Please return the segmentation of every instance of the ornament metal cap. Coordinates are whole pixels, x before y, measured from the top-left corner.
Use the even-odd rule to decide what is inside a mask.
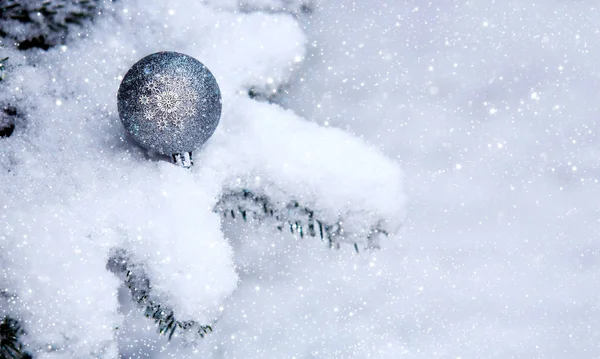
[[[166,155],[171,155],[175,163],[187,168],[192,165],[191,153],[207,141],[215,131],[220,119],[222,108],[221,93],[215,78],[204,64],[190,56],[175,52],[159,52],[144,57],[132,66],[125,75],[120,85],[117,96],[119,117],[125,128],[141,147]]]

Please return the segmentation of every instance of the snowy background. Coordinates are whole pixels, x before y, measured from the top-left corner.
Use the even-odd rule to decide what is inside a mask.
[[[600,13],[594,1],[545,0],[535,3],[496,1],[317,1],[304,4],[287,1],[132,1],[110,3],[104,13],[83,31],[73,31],[64,46],[19,52],[4,44],[0,57],[10,56],[0,98],[23,112],[11,137],[0,139],[2,198],[2,285],[18,293],[18,301],[4,307],[5,312],[28,319],[30,348],[53,342],[54,349],[39,353],[41,357],[69,357],[93,352],[101,356],[171,358],[598,358],[600,349],[598,185],[600,145],[595,126],[600,112]],[[144,154],[126,137],[116,114],[116,90],[125,71],[139,58],[159,50],[181,51],[200,59],[214,72],[224,94],[223,124],[201,153],[191,173]],[[252,221],[223,220],[209,210],[221,189],[235,186],[270,189],[274,198],[303,197],[329,219],[342,212],[357,234],[382,217],[396,233],[380,241],[380,248],[357,253],[349,243],[333,250],[316,238],[301,238]],[[192,345],[166,340],[132,303],[128,291],[105,268],[109,247],[126,247],[147,263],[162,300],[197,320],[215,320],[212,334]],[[249,88],[260,95],[247,99]],[[180,220],[181,226],[160,225]],[[193,273],[193,281],[180,273]]]

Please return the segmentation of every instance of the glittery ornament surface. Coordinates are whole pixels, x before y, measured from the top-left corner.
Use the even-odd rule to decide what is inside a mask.
[[[199,61],[189,56],[174,52],[159,52],[145,57],[136,63],[126,74],[118,90],[118,108],[120,119],[127,130],[141,146],[167,155],[193,151],[208,140],[218,125],[221,113],[221,94],[216,80],[210,71]]]

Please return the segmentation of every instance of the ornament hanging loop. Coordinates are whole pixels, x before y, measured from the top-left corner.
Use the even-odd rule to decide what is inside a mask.
[[[192,152],[186,152],[182,153],[172,154],[173,163],[184,168],[189,168],[193,166]]]

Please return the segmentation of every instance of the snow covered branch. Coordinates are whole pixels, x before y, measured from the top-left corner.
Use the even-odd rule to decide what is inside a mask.
[[[46,50],[50,47],[64,42],[70,27],[75,26],[81,27],[85,22],[93,19],[99,12],[103,0],[82,0],[70,1],[58,0],[32,1],[0,0],[0,38],[11,39],[17,43],[19,49],[40,48]]]
[[[24,359],[31,358],[28,354],[23,351],[23,347],[18,338],[25,333],[18,321],[6,315],[0,323],[0,358],[5,359],[3,358]]]
[[[145,316],[155,321],[158,326],[158,331],[160,334],[167,335],[170,340],[177,329],[204,337],[204,335],[213,330],[210,325],[202,325],[193,320],[181,320],[177,318],[172,308],[158,302],[156,298],[153,298],[152,287],[150,280],[142,265],[135,263],[131,256],[123,249],[113,249],[107,264],[107,269],[119,276],[130,291],[133,300],[140,306],[144,307],[144,312]]]
[[[241,13],[212,8],[201,2],[169,3],[154,0],[127,2],[127,7],[96,20],[88,35],[47,51],[6,49],[11,62],[10,74],[1,82],[0,100],[6,115],[18,118],[13,135],[0,139],[0,216],[4,230],[0,239],[0,262],[6,270],[0,283],[19,299],[6,304],[7,312],[24,326],[23,347],[35,357],[67,358],[96,356],[117,357],[116,329],[123,320],[116,292],[125,283],[134,301],[167,337],[190,334],[203,336],[221,313],[220,308],[238,285],[233,248],[221,230],[223,215],[254,218],[280,229],[325,240],[331,247],[347,241],[358,249],[375,245],[378,237],[397,231],[405,215],[402,173],[397,163],[357,138],[341,130],[320,126],[276,105],[250,100],[246,89],[276,88],[287,81],[304,57],[306,39],[294,18],[286,13]],[[117,117],[115,94],[120,80],[130,66],[145,54],[161,50],[179,51],[201,59],[215,75],[223,93],[223,113],[220,126],[205,146],[194,154],[195,166],[187,171],[141,150],[128,138]],[[18,112],[8,108],[18,104]]]
[[[245,222],[250,217],[261,222],[269,221],[273,223],[279,231],[288,230],[293,234],[297,233],[301,238],[305,236],[316,237],[327,241],[330,247],[339,247],[344,231],[343,220],[333,223],[327,223],[315,217],[315,211],[302,205],[296,200],[291,200],[287,203],[273,203],[266,195],[258,195],[245,188],[240,191],[232,191],[223,194],[215,209],[222,213],[224,217],[230,217],[234,219],[239,215]],[[367,236],[368,241],[367,247],[376,247],[379,234],[387,236],[388,232],[380,227],[380,223],[375,223]],[[359,251],[358,243],[354,243],[355,250]]]

